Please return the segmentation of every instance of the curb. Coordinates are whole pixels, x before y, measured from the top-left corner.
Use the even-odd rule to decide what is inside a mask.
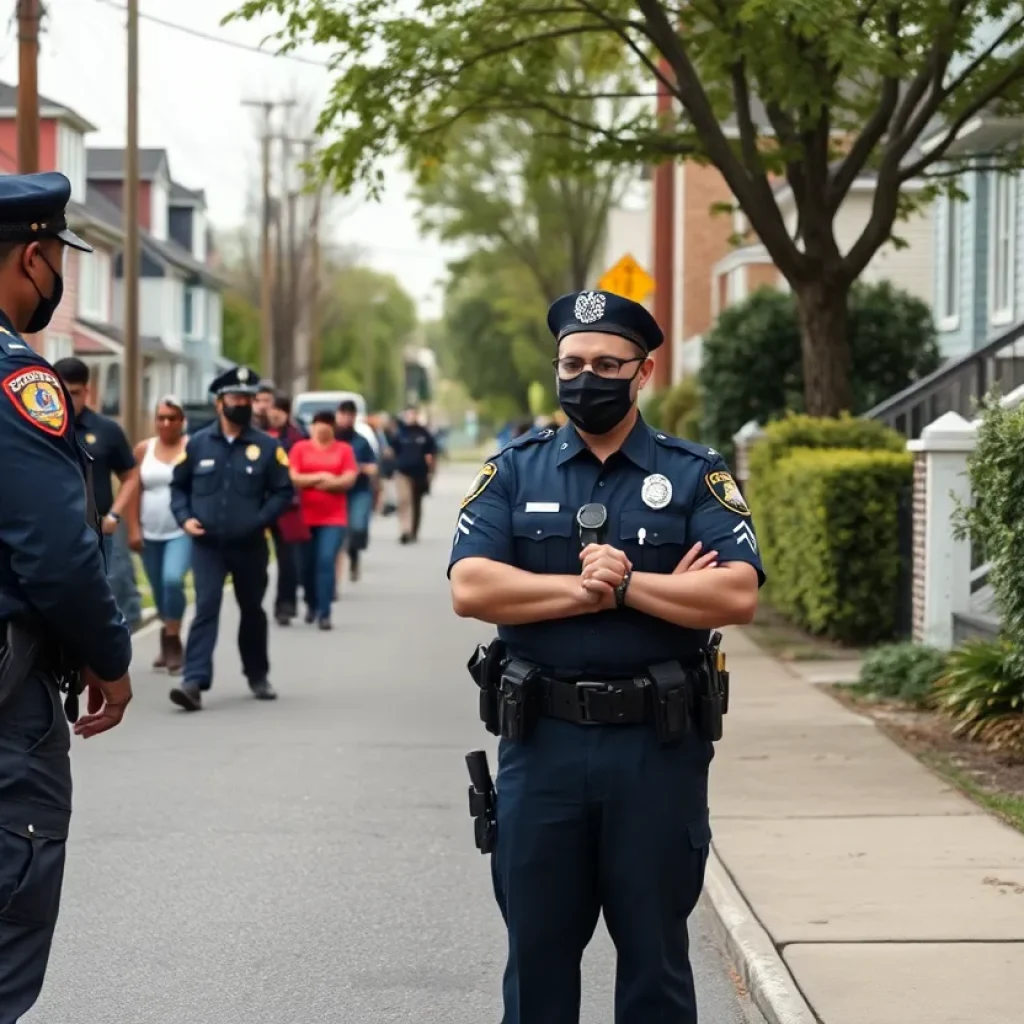
[[[768,1024],[819,1024],[819,1020],[803,998],[796,983],[767,932],[756,919],[750,907],[730,877],[727,870],[712,846],[706,868],[705,889],[714,910],[713,921],[718,937],[729,953],[754,1003],[764,1016]]]

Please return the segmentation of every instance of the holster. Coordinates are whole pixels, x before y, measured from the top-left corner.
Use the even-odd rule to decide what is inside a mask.
[[[479,710],[480,718],[488,732],[494,735],[500,735],[499,709],[499,694],[503,668],[507,655],[506,644],[496,637],[488,646],[478,645],[467,665],[467,669],[480,691],[479,698]]]
[[[704,651],[703,663],[700,674],[701,683],[696,706],[697,728],[702,738],[711,742],[720,741],[723,735],[723,717],[728,708],[728,674],[725,670],[725,656],[720,647],[723,635],[716,631],[711,637],[708,646]]]
[[[506,661],[501,675],[499,701],[499,735],[513,742],[523,743],[531,733],[539,712],[537,668],[518,658],[511,658]]]
[[[653,714],[656,733],[660,744],[669,744],[678,740],[686,733],[690,724],[690,710],[692,698],[690,680],[691,674],[677,660],[650,666],[646,672],[652,686]]]

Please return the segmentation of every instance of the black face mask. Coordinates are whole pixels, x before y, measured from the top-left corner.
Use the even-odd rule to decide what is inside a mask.
[[[29,275],[29,279],[39,295],[39,302],[24,329],[25,334],[34,334],[46,328],[50,322],[63,297],[63,277],[54,269],[40,252],[40,257],[53,274],[54,282],[51,297],[45,297],[34,279]]]
[[[629,390],[634,378],[603,378],[587,369],[572,380],[558,380],[558,397],[561,408],[578,429],[588,434],[601,435],[609,432],[627,416],[633,403]]]
[[[353,427],[336,427],[336,437],[340,440],[347,441],[351,440],[355,432]]]
[[[245,427],[251,425],[253,414],[253,410],[251,405],[225,405],[223,408],[223,414],[228,421],[240,427]]]

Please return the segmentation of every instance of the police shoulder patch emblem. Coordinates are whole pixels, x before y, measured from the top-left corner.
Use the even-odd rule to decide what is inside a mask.
[[[285,451],[279,444],[276,449],[276,459],[279,464],[285,467],[290,465],[287,453]]]
[[[246,448],[245,453],[246,456],[249,461],[256,461],[260,458],[261,451],[258,445],[252,444]]]
[[[497,474],[497,465],[493,462],[488,462],[479,471],[461,502],[460,509],[464,509],[482,493]]]
[[[738,486],[730,473],[725,471],[716,471],[706,475],[705,480],[709,489],[714,497],[726,508],[740,515],[749,517],[751,513]]]
[[[19,414],[40,430],[52,436],[61,437],[67,432],[69,420],[65,395],[62,385],[54,373],[45,367],[36,366],[19,369],[5,378],[0,386]]]

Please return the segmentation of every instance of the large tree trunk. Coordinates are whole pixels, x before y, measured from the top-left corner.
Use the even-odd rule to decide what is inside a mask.
[[[850,376],[852,364],[848,333],[848,302],[849,288],[846,284],[824,281],[814,281],[794,288],[801,329],[805,403],[807,413],[813,416],[836,416],[851,409],[852,393]]]

